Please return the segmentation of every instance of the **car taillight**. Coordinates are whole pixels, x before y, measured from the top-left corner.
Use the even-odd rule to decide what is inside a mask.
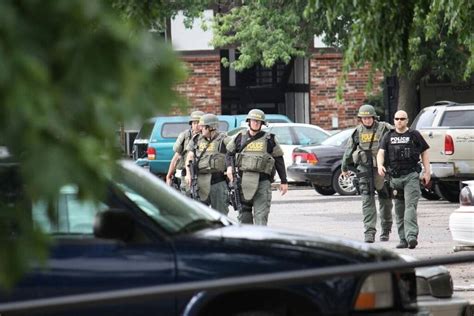
[[[445,155],[453,155],[454,153],[454,143],[452,138],[450,135],[446,135],[445,137],[445,141],[444,150]]]
[[[147,152],[147,156],[148,160],[155,160],[156,158],[156,149],[152,147],[148,147]]]
[[[390,273],[377,273],[368,276],[365,280],[360,290],[354,305],[354,309],[357,311],[367,311],[377,309],[391,308],[394,304],[393,286],[392,281],[392,277]]]
[[[296,152],[298,153],[293,152],[292,155],[292,159],[295,164],[300,164],[305,163],[314,165],[317,164],[318,160],[316,155],[314,153]]]
[[[467,186],[463,188],[462,187],[459,197],[460,205],[463,206],[470,206],[474,205],[474,202],[472,197],[472,193],[469,187]]]

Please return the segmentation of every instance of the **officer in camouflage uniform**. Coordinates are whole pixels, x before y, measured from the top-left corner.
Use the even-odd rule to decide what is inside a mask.
[[[199,121],[201,128],[201,134],[196,134],[187,146],[188,154],[186,160],[188,162],[196,159],[198,175],[197,180],[199,190],[198,192],[200,200],[205,204],[226,215],[228,214],[228,189],[225,176],[226,166],[225,160],[226,150],[226,146],[230,138],[224,133],[218,131],[219,122],[217,116],[213,114],[204,114]],[[191,183],[190,165],[187,165],[186,181],[189,186]]]
[[[166,183],[171,186],[176,169],[181,169],[181,190],[189,196],[189,187],[190,186],[186,187],[185,177],[186,171],[185,164],[185,160],[187,153],[187,148],[188,144],[194,135],[201,133],[201,127],[199,126],[199,122],[200,118],[205,114],[201,111],[193,111],[190,115],[189,123],[190,127],[189,129],[184,131],[179,134],[175,143],[173,147],[173,150],[175,153],[170,163],[169,169],[166,178]]]
[[[420,174],[422,169],[419,164],[420,154],[424,169],[422,179],[425,185],[429,183],[431,178],[428,151],[429,146],[418,131],[408,129],[408,117],[406,111],[397,111],[394,116],[395,124],[395,130],[386,134],[381,141],[379,150],[377,155],[378,167],[378,173],[383,177],[387,171],[384,164],[386,161],[391,178],[391,186],[394,190],[395,200],[395,211],[398,231],[400,242],[395,248],[407,248],[414,249],[418,243],[417,204],[421,194],[420,189]]]
[[[349,140],[344,154],[341,167],[343,176],[347,176],[348,170],[348,165],[352,162],[356,165],[358,172],[359,190],[362,197],[362,205],[364,228],[364,241],[368,243],[373,243],[375,239],[377,215],[374,192],[370,190],[371,177],[373,177],[372,183],[377,191],[379,202],[379,209],[381,221],[381,228],[382,232],[380,236],[380,241],[388,241],[392,225],[392,215],[391,210],[393,205],[391,199],[388,195],[386,190],[382,190],[384,185],[384,177],[378,175],[376,167],[376,158],[379,142],[386,133],[393,129],[393,126],[385,122],[378,122],[376,119],[377,115],[373,106],[366,104],[361,106],[358,112],[358,116],[361,122],[356,128]],[[368,159],[372,159],[373,168],[370,170]]]
[[[275,169],[279,174],[281,181],[279,189],[284,196],[288,189],[286,174],[286,170],[283,158],[283,151],[276,140],[274,135],[260,130],[262,125],[266,124],[264,111],[254,109],[248,112],[246,119],[249,129],[241,132],[234,136],[227,146],[228,155],[227,164],[227,176],[232,184],[233,180],[232,167],[229,162],[230,156],[234,156],[235,160],[235,164],[241,176],[242,181],[241,188],[241,194],[242,208],[239,212],[238,218],[241,223],[246,224],[267,225],[268,217],[270,209],[272,196],[271,185]]]

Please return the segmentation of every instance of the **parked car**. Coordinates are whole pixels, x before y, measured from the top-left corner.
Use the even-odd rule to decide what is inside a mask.
[[[361,243],[331,237],[302,235],[298,233],[257,226],[240,226],[219,213],[182,195],[145,170],[130,162],[120,162],[118,175],[110,182],[106,198],[98,204],[78,200],[78,189],[72,184],[62,188],[54,225],[46,220],[48,211],[44,204],[38,203],[24,210],[31,212],[31,224],[51,236],[52,246],[49,258],[43,266],[35,266],[10,292],[0,291],[0,303],[46,298],[155,285],[168,285],[186,282],[313,268],[319,268],[403,259],[393,252]],[[81,308],[76,306],[67,311],[68,315],[300,315],[339,315],[375,313],[404,315],[415,313],[416,295],[415,275],[412,268],[401,271],[381,272],[359,276],[336,276],[326,280],[299,283],[289,286],[272,286],[243,288],[215,293],[203,291],[183,296],[151,300],[141,303],[124,301],[118,304],[100,306],[96,304]],[[13,164],[9,163],[0,167],[8,169],[9,181],[2,179],[1,196],[8,196],[10,206],[25,202],[25,195],[17,185],[22,181]],[[13,224],[4,228],[15,229]],[[9,236],[19,236],[17,231]]]
[[[451,202],[458,202],[458,198],[460,190],[460,181],[469,180],[474,180],[474,103],[459,103],[447,101],[439,101],[430,106],[423,108],[412,123],[411,128],[418,130],[430,146],[428,150],[430,161],[432,177],[435,184],[435,190],[438,195]]]
[[[286,168],[292,164],[292,157],[293,149],[302,145],[316,145],[321,143],[330,136],[330,133],[316,125],[300,123],[269,123],[268,126],[264,126],[263,130],[268,132],[274,134],[284,153],[284,160]],[[228,132],[228,136],[232,136],[243,130],[248,129],[244,125]],[[289,175],[288,176],[288,182],[297,182],[298,180]],[[274,182],[279,182],[280,180],[277,173]]]
[[[317,192],[323,195],[331,195],[337,192],[341,195],[356,195],[356,189],[352,181],[356,175],[356,169],[351,167],[347,177],[341,177],[341,167],[343,154],[346,148],[347,143],[355,128],[350,128],[342,131],[331,136],[325,140],[320,145],[314,146],[305,146],[294,148],[292,155],[292,164],[287,168],[289,176],[297,181],[305,181],[311,184]]]
[[[462,182],[467,185],[462,188],[459,197],[459,201],[460,205],[450,216],[449,223],[449,227],[452,237],[453,241],[455,241],[462,245],[468,245],[474,247],[474,200],[473,196],[474,190],[474,181],[466,181]]]
[[[135,161],[137,165],[149,168],[150,172],[159,176],[165,176],[168,170],[172,158],[174,154],[173,150],[173,146],[179,134],[183,131],[189,128],[189,116],[159,116],[147,120],[142,126],[133,144],[132,157]],[[218,115],[219,121],[219,131],[226,132],[239,126],[243,115],[231,116],[233,115]],[[292,122],[289,118],[283,115],[274,115],[270,114],[267,118],[271,121],[285,121]]]

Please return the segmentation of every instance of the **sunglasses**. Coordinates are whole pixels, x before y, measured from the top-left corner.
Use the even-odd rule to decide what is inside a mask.
[[[400,121],[398,120],[403,121],[404,121],[408,118],[394,118],[395,121]]]

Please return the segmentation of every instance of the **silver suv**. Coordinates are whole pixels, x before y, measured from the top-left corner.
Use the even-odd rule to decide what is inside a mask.
[[[474,103],[459,103],[448,101],[438,101],[434,105],[423,108],[412,123],[411,127],[418,130],[423,136],[430,146],[429,154],[432,176],[438,187],[437,193],[449,201],[457,203],[460,189],[460,181],[474,179]]]

